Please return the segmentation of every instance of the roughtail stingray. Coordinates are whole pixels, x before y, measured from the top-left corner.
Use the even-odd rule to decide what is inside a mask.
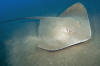
[[[81,3],[77,3],[73,5],[66,10],[58,17],[45,17],[44,19],[40,19],[40,24],[38,32],[39,30],[39,42],[38,47],[40,47],[40,48],[53,51],[65,48],[73,45],[78,44],[85,41],[89,40],[91,37],[91,30],[88,17],[86,9]]]

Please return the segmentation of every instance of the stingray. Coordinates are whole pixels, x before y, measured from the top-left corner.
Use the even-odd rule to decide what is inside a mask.
[[[77,3],[71,6],[66,10],[58,17],[45,17],[45,19],[41,19],[40,21],[39,32],[40,43],[39,41],[38,47],[51,51],[59,50],[70,46],[84,42],[90,39],[91,37],[91,30],[90,26],[87,12],[85,7],[80,3]]]
[[[68,8],[62,13],[59,16],[55,17],[31,17],[19,18],[12,20],[8,20],[8,22],[19,20],[26,19],[40,19],[40,23],[38,29],[37,44],[38,42],[37,46],[40,48],[50,51],[54,51],[69,47],[69,46],[73,46],[74,45],[79,44],[88,40],[91,38],[91,30],[89,22],[88,15],[86,9],[83,4],[79,3],[75,3],[77,4],[74,4]],[[6,22],[1,22],[4,23]]]

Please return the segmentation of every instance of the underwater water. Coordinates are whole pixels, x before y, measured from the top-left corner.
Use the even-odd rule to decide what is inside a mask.
[[[90,1],[86,0],[82,1],[78,0],[36,0],[32,1],[32,0],[27,1],[23,1],[15,0],[17,1],[12,1],[0,2],[2,6],[0,6],[1,11],[0,12],[1,16],[0,14],[0,66],[100,66],[100,62],[99,64],[100,58],[100,29],[99,31],[100,25],[100,18],[99,20],[100,15],[99,0],[92,0]],[[6,20],[12,19],[25,17],[40,16],[57,16],[61,13],[72,4],[77,3],[75,2],[79,2],[83,3],[86,6],[88,14],[92,32],[92,36],[91,40],[88,41],[80,44],[78,45],[72,46],[59,51],[53,52],[49,52],[36,47],[37,44],[35,40],[33,40],[37,38],[33,37],[34,36],[38,35],[38,30],[37,32],[36,27],[38,27],[39,22],[38,20],[34,20],[34,21],[29,19],[12,21],[8,21]]]

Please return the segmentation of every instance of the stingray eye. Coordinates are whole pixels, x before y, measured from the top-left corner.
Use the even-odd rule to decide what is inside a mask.
[[[72,31],[68,28],[66,28],[67,33],[71,32]]]
[[[69,31],[65,26],[64,31],[65,32],[69,32]]]
[[[69,33],[73,32],[71,28],[67,27],[65,27],[64,32]]]

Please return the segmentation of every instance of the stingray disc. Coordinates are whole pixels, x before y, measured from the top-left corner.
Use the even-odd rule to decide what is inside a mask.
[[[60,17],[45,17],[45,19],[41,19],[40,21],[39,32],[39,40],[40,38],[39,42],[38,47],[43,48],[41,49],[52,50],[50,51],[62,49],[69,46],[83,42],[88,40],[89,38],[90,40],[91,35],[91,31],[89,22],[88,17],[86,11],[86,10],[83,5],[82,5],[79,3],[76,4],[72,6],[73,7],[68,8],[68,10],[63,13],[62,13]]]

